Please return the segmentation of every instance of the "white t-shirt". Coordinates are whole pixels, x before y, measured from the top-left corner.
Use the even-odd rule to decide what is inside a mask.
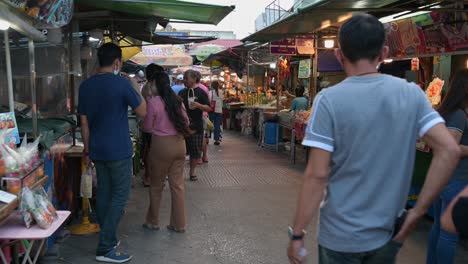
[[[218,113],[222,113],[223,102],[224,96],[222,91],[221,90],[217,90],[219,91],[219,95],[217,95],[215,90],[211,90],[210,93],[210,100],[215,101],[216,101],[215,111],[213,112]]]

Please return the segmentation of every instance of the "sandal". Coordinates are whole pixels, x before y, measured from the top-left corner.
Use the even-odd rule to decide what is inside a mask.
[[[177,228],[173,226],[169,225],[167,227],[168,230],[178,233],[185,233],[186,230],[183,228]]]
[[[160,230],[160,227],[159,226],[146,223],[144,223],[143,226],[143,228],[154,231],[156,231]]]
[[[190,181],[198,181],[198,177],[196,176],[190,176]]]

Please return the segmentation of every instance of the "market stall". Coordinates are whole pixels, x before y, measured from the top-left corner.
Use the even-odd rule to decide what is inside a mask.
[[[24,214],[32,213],[36,222],[40,224],[47,222],[43,227],[48,229],[48,225],[53,221],[55,215],[43,216],[44,208],[40,209],[39,198],[50,205],[51,196],[50,187],[53,181],[53,161],[43,150],[49,148],[58,137],[57,132],[61,126],[62,132],[70,128],[62,127],[63,123],[57,120],[52,128],[46,119],[41,119],[47,115],[45,110],[41,116],[39,108],[44,111],[42,102],[40,77],[44,74],[45,67],[36,67],[35,62],[41,53],[36,53],[35,41],[45,43],[44,31],[37,30],[33,25],[48,29],[50,40],[54,35],[54,30],[67,24],[71,18],[69,6],[73,5],[73,1],[64,1],[43,7],[39,17],[36,11],[40,8],[31,4],[28,10],[24,9],[25,1],[2,1],[0,3],[0,18],[4,35],[3,45],[5,49],[4,57],[5,61],[0,60],[0,68],[2,72],[6,69],[6,75],[0,75],[0,94],[9,94],[0,98],[0,112],[7,112],[2,114],[2,121],[0,165],[1,190],[0,217],[1,228],[8,230],[13,228],[6,219],[13,215],[19,205]],[[19,248],[18,244],[22,239],[17,240],[13,237],[8,237],[14,241],[0,241],[1,255],[4,264],[12,258],[17,264]],[[27,243],[23,246],[25,250],[25,260],[33,247]],[[33,191],[32,199],[25,199],[25,189]],[[51,234],[42,238],[43,242],[62,225],[60,224],[53,228]],[[25,221],[21,230],[28,232],[29,222]],[[47,85],[53,86],[55,79],[49,76]],[[37,190],[42,190],[43,195],[36,196]],[[48,241],[47,247],[52,245],[55,241]],[[21,142],[18,135],[25,135]],[[31,263],[35,263],[37,259],[29,259]],[[41,247],[34,252],[42,253]],[[16,135],[14,140],[10,140],[12,134]],[[2,124],[7,119],[8,126]],[[40,134],[40,125],[44,133]],[[8,31],[9,26],[15,31]],[[41,215],[33,215],[39,211]],[[27,144],[34,139],[34,143]],[[15,44],[13,49],[11,43]]]

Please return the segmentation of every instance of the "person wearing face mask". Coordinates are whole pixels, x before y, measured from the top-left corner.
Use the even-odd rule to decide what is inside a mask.
[[[130,193],[132,174],[132,161],[133,149],[129,131],[128,114],[128,107],[132,108],[139,117],[144,117],[146,113],[146,103],[140,92],[139,86],[135,79],[124,76],[120,72],[122,65],[122,52],[119,46],[112,43],[105,43],[98,50],[99,71],[81,84],[79,91],[79,101],[78,112],[80,116],[85,160],[92,160],[96,167],[98,186],[96,197],[97,202],[96,207],[97,220],[100,226],[99,242],[96,254],[96,260],[101,262],[116,263],[123,263],[131,260],[131,256],[119,252],[117,247],[120,244],[116,234],[117,229]]]

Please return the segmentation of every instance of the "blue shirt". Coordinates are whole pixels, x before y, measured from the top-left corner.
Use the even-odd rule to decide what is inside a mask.
[[[106,161],[110,161],[121,160],[129,158],[133,155],[133,149],[129,131],[128,116],[128,106],[134,109],[141,104],[141,98],[128,79],[110,74],[101,74],[93,76],[86,80],[80,85],[78,113],[87,116],[90,131],[89,140],[89,155],[91,160]]]
[[[304,97],[298,97],[294,99],[290,108],[291,110],[296,111],[304,111],[308,109],[308,100]]]
[[[173,85],[172,88],[174,92],[178,95],[180,91],[181,91],[186,88],[185,87],[184,85]]]
[[[331,153],[330,171],[326,197],[320,210],[319,245],[334,251],[356,253],[367,252],[381,247],[390,241],[396,219],[406,204],[412,177],[415,158],[415,146],[417,137],[423,137],[434,125],[445,122],[431,106],[424,93],[417,85],[409,83],[405,80],[386,75],[351,77],[336,85],[321,92],[316,96],[303,145],[322,149]]]

